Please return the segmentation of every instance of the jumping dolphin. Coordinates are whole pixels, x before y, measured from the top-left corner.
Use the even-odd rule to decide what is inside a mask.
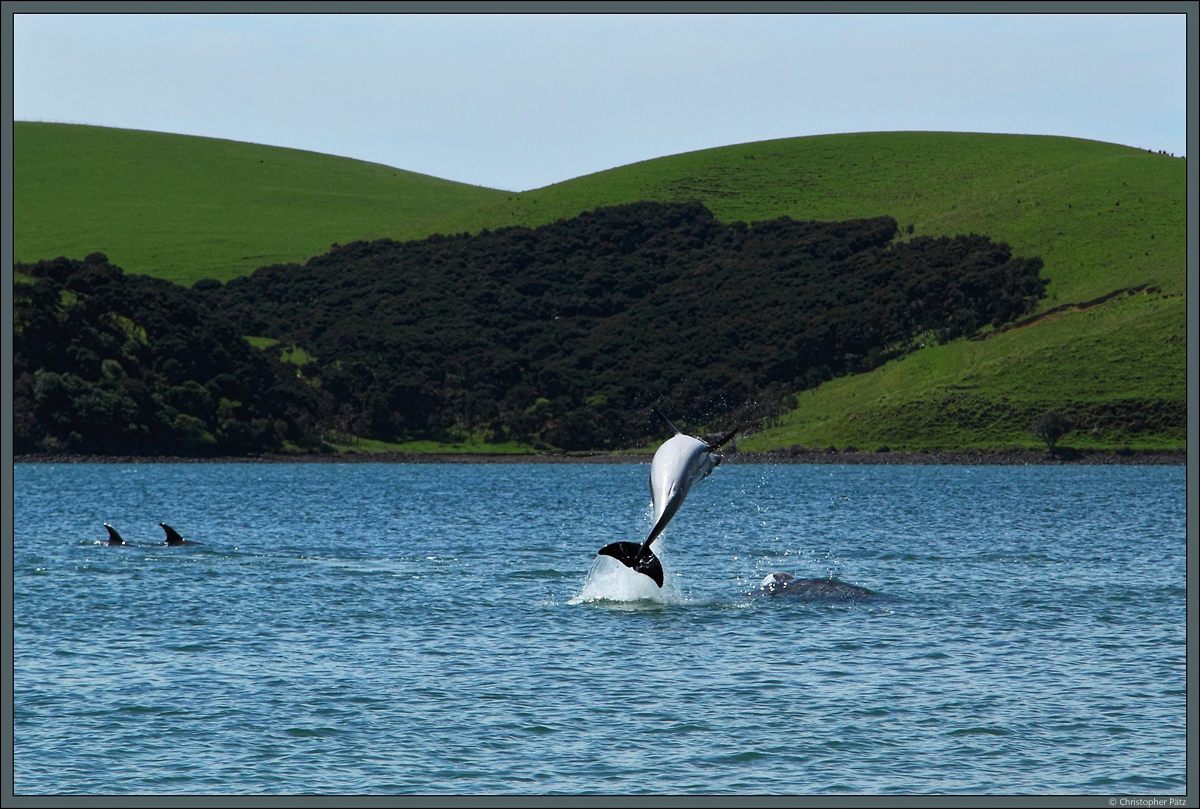
[[[800,600],[846,600],[880,595],[874,591],[857,585],[845,583],[832,576],[825,578],[798,579],[787,573],[775,572],[767,575],[756,590],[751,593],[755,595],[786,596],[794,597]]]
[[[128,544],[119,534],[115,528],[107,523],[103,524],[108,533],[109,537],[107,544],[110,545],[124,545]]]
[[[165,541],[165,545],[173,546],[187,544],[195,544],[190,541],[183,538],[177,531],[167,524],[159,522],[159,526],[164,530],[166,536]]]
[[[692,485],[705,477],[723,460],[715,451],[733,437],[737,430],[714,436],[707,440],[683,434],[658,409],[654,411],[674,433],[656,452],[652,461],[649,480],[652,498],[654,526],[643,543],[617,542],[605,546],[597,553],[612,557],[634,570],[650,577],[661,588],[664,582],[664,576],[660,561],[651,550],[650,546],[681,506]]]

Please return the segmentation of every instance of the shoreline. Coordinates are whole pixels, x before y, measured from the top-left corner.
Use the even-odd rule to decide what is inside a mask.
[[[981,450],[888,452],[781,450],[766,452],[722,452],[725,464],[832,464],[855,465],[1186,465],[1187,450],[1076,450],[1063,448],[1055,456],[1040,450],[985,451]],[[475,453],[389,453],[291,454],[266,453],[250,456],[218,456],[210,457],[38,454],[14,456],[14,463],[72,464],[83,463],[149,464],[156,463],[462,463],[489,464],[518,463],[651,463],[651,453],[501,454]]]

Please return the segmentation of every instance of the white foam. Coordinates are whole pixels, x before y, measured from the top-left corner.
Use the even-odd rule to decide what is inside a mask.
[[[588,571],[579,594],[567,602],[573,604],[602,601],[623,602],[651,601],[659,603],[683,603],[677,584],[664,563],[664,585],[660,589],[652,579],[627,567],[612,557],[598,555]]]

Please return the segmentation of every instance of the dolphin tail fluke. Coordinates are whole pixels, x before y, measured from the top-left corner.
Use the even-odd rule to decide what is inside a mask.
[[[602,547],[598,553],[612,557],[628,567],[651,578],[660,589],[664,585],[664,574],[660,561],[646,543],[624,542],[616,542]]]

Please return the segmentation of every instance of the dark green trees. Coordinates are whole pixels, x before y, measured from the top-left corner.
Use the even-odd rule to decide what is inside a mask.
[[[780,411],[788,394],[841,374],[868,370],[932,337],[949,340],[1029,312],[1044,290],[1040,260],[1013,257],[1008,247],[978,235],[892,242],[898,226],[888,217],[840,222],[773,221],[722,225],[702,205],[645,202],[597,210],[537,228],[516,227],[402,243],[386,240],[345,244],[304,264],[267,267],[224,284],[204,280],[187,289],[141,276],[126,276],[97,252],[82,262],[60,259],[17,268],[33,282],[17,284],[15,417],[19,452],[54,450],[192,455],[255,452],[291,444],[315,446],[321,434],[385,439],[444,438],[465,434],[573,450],[633,447],[646,437],[648,407],[662,406],[693,426],[751,423]],[[314,357],[298,372],[246,343],[243,334],[276,339]]]
[[[652,405],[666,406],[693,423],[751,421],[779,409],[784,394],[848,372],[867,370],[910,348],[919,334],[932,333],[946,341],[1027,312],[1043,293],[1039,259],[1014,258],[1006,246],[977,235],[935,239],[924,236],[893,244],[897,224],[890,217],[830,223],[781,220],[724,225],[699,204],[638,203],[593,211],[537,228],[511,227],[484,233],[401,242],[348,243],[302,265],[268,267],[202,292],[215,308],[231,313],[241,332],[293,341],[320,359],[311,372],[378,439],[437,437],[464,430],[572,449],[599,449],[635,445],[646,433],[645,411]]]
[[[61,258],[16,268],[34,282],[16,284],[14,342],[14,448],[17,453],[50,452],[117,454],[233,455],[279,449],[287,442],[313,445],[321,412],[319,394],[298,381],[290,371],[249,345],[227,320],[192,302],[188,290],[145,276],[127,276],[98,252],[81,262]]]
[[[1073,423],[1067,415],[1059,411],[1048,411],[1036,417],[1030,425],[1030,431],[1047,445],[1047,451],[1052,455],[1056,453],[1057,442],[1068,432],[1073,428]]]

